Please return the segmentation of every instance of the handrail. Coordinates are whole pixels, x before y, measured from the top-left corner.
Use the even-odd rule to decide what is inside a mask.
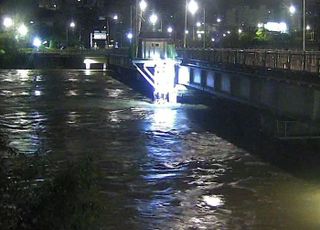
[[[177,51],[179,58],[188,59],[194,59],[209,63],[210,64],[230,64],[250,66],[257,67],[261,67],[271,69],[279,69],[306,72],[320,74],[320,51],[305,51],[305,52],[297,50],[281,50],[247,49],[193,49],[177,49]]]

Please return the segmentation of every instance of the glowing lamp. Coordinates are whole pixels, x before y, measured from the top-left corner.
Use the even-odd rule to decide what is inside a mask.
[[[40,39],[41,38],[35,37],[33,40],[33,46],[37,48],[39,48],[40,47],[42,43]]]
[[[153,25],[155,25],[156,24],[158,20],[158,16],[156,14],[152,14],[149,19],[150,23]]]
[[[17,30],[20,36],[26,36],[28,32],[28,28],[23,24],[19,26]]]
[[[147,4],[145,0],[141,0],[139,4],[139,6],[141,10],[141,11],[145,11],[146,7],[147,9]]]
[[[4,17],[3,24],[6,28],[8,28],[12,27],[14,23],[13,24],[13,20],[9,17],[6,17],[5,19]]]
[[[198,3],[193,0],[191,0],[188,5],[188,9],[191,14],[193,15],[197,12],[199,8]]]

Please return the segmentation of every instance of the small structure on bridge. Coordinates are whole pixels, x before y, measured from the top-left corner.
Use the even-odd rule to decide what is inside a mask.
[[[175,82],[175,66],[177,62],[175,59],[175,50],[171,40],[168,36],[163,33],[155,32],[151,33],[144,33],[139,36],[138,54],[137,58],[133,59],[133,64],[141,75],[143,76],[154,89],[154,99],[159,102],[166,101],[173,103],[177,102],[176,101]]]

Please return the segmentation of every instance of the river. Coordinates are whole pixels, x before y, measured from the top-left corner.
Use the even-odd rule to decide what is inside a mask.
[[[305,165],[316,165],[314,160],[301,165],[304,158],[304,152],[290,156],[290,148],[285,147],[284,155],[274,160],[272,156],[280,154],[269,146],[274,144],[259,145],[255,143],[243,144],[242,138],[247,135],[241,128],[239,118],[221,108],[187,104],[169,105],[155,105],[150,100],[111,77],[109,72],[74,70],[0,70],[0,133],[7,146],[26,156],[37,154],[47,155],[57,160],[71,160],[83,155],[92,155],[102,176],[99,182],[100,192],[105,199],[106,208],[102,215],[104,229],[320,229],[320,181],[308,175],[316,173],[313,168],[308,169]],[[262,151],[266,155],[258,155]]]

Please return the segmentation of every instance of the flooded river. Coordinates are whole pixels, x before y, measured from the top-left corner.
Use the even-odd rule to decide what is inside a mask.
[[[242,120],[232,112],[228,112],[223,108],[194,105],[155,105],[148,99],[112,78],[108,72],[102,72],[74,70],[0,70],[0,134],[5,144],[19,154],[30,156],[37,154],[45,155],[57,161],[71,161],[85,155],[91,155],[100,174],[99,193],[103,195],[102,229],[320,229],[320,181],[308,175],[317,173],[313,167],[309,169],[301,163],[307,153],[303,152],[290,156],[290,148],[283,147],[285,151],[274,152],[273,143],[260,145],[253,138],[251,143],[244,140],[249,138],[241,125]],[[273,156],[284,153],[274,161]],[[313,159],[309,165],[317,165]]]

